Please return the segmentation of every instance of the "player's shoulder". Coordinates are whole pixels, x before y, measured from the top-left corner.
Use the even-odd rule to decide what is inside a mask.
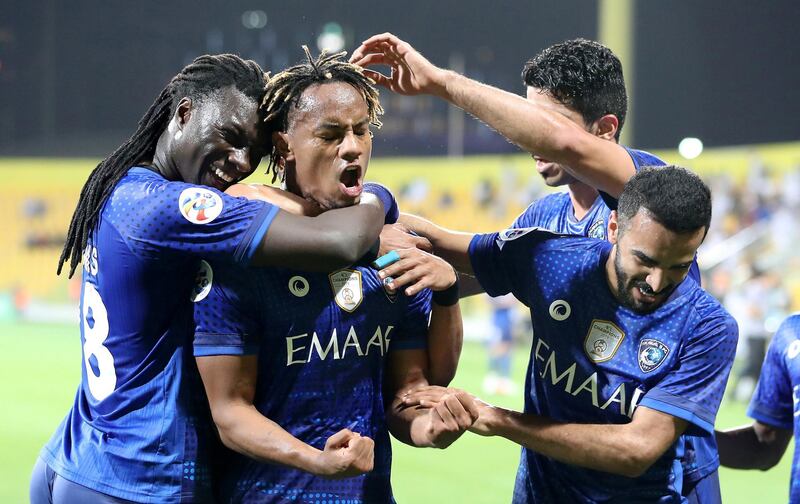
[[[791,315],[782,322],[772,339],[772,344],[780,348],[786,348],[796,341],[800,341],[800,312]]]
[[[631,157],[637,170],[646,166],[663,166],[667,163],[657,156],[651,153],[646,151],[625,146],[623,146]]]
[[[586,263],[586,258],[594,258],[606,252],[613,246],[604,240],[554,232],[540,227],[506,229],[498,233],[495,241],[497,247],[502,251],[507,247],[507,253],[518,254],[528,258],[533,253],[538,263],[554,260],[560,262],[570,262],[576,264]]]
[[[683,281],[691,284],[690,300],[686,305],[693,313],[692,322],[693,328],[692,333],[698,337],[713,336],[717,342],[721,337],[725,341],[735,343],[738,339],[738,325],[735,318],[725,308],[719,300],[703,289],[692,278],[688,277]]]

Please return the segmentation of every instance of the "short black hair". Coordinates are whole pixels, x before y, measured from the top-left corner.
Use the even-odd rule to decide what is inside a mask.
[[[707,233],[710,224],[712,211],[710,188],[697,175],[684,168],[676,166],[643,167],[627,182],[619,199],[618,208],[619,228],[622,233],[628,223],[642,208],[646,209],[652,218],[669,230],[676,233],[693,232],[703,227]]]
[[[292,109],[300,106],[299,100],[305,90],[314,85],[335,82],[342,82],[352,85],[364,97],[367,107],[370,124],[378,128],[382,127],[379,117],[384,113],[379,101],[379,94],[374,81],[365,75],[361,67],[350,63],[344,59],[346,52],[328,54],[324,50],[316,59],[312,56],[307,46],[302,46],[307,61],[288,68],[269,79],[262,105],[269,133],[277,131],[285,132],[289,125],[289,114]],[[280,155],[275,146],[272,146],[267,172],[273,171],[273,183],[278,178],[280,168],[279,161]]]
[[[621,62],[609,48],[597,42],[579,38],[552,45],[544,50],[526,63],[522,72],[522,77],[525,85],[541,89],[566,106],[580,113],[587,125],[592,123],[607,114],[614,114],[620,123],[615,136],[618,141],[625,120],[627,109],[627,96]]]

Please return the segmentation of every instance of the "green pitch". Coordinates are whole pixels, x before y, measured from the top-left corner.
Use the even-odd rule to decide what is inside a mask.
[[[4,357],[0,370],[0,391],[5,402],[0,420],[0,503],[27,503],[29,475],[37,454],[71,405],[80,375],[80,354],[77,327],[0,323],[0,354]],[[393,484],[398,503],[440,502],[509,503],[520,449],[501,439],[487,438],[467,434],[447,450],[415,449],[396,443],[393,470]],[[779,467],[768,472],[723,470],[721,476],[724,503],[787,503],[791,456],[787,453]],[[486,365],[482,345],[466,344],[455,385],[479,393]],[[743,405],[725,401],[718,417],[719,427],[729,427],[747,422]],[[525,350],[519,350],[515,356],[514,373],[522,384],[527,355]],[[483,397],[491,402],[512,407],[520,407],[521,393],[512,398]]]

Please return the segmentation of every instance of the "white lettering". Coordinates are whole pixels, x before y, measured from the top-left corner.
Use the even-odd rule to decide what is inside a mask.
[[[610,398],[601,406],[601,409],[605,410],[610,404],[615,402],[619,404],[620,414],[625,414],[626,394],[625,384],[622,382],[612,394]]]
[[[573,363],[568,369],[559,375],[557,375],[555,359],[555,352],[552,352],[549,356],[547,360],[540,376],[544,378],[549,367],[550,371],[550,380],[553,386],[557,385],[560,381],[566,377],[566,382],[564,386],[565,391],[569,392],[572,388],[575,373],[577,364]]]
[[[294,348],[294,339],[304,338],[308,336],[307,333],[296,336],[288,337],[286,338],[287,352],[287,366],[295,364],[301,364],[307,362],[303,360],[293,360],[292,356],[296,352],[302,351],[307,347],[303,346]]]
[[[389,347],[391,340],[390,336],[389,335],[393,328],[393,326],[387,326],[386,331],[384,335],[385,347],[385,352],[388,353]]]
[[[344,358],[348,347],[354,347],[359,357],[365,355],[361,347],[357,335],[353,326],[351,326],[344,344],[342,350],[342,358]]]
[[[582,390],[587,390],[591,393],[592,403],[595,407],[598,407],[597,386],[597,374],[596,372],[591,375],[576,389],[572,393],[573,396],[577,396]]]
[[[645,392],[639,388],[636,388],[630,403],[630,407],[629,409],[628,416],[632,418],[634,412],[638,404],[639,398]]]
[[[373,336],[367,344],[365,354],[369,356],[369,351],[371,346],[377,346],[380,350],[382,355],[384,355],[384,350],[383,335],[381,331],[380,327],[378,327],[375,332]]]
[[[340,359],[336,329],[334,328],[328,343],[327,347],[323,350],[316,331],[312,333],[312,339],[307,362],[311,362],[311,357],[315,348],[320,360],[325,360],[332,347],[333,349],[333,356],[334,360]]]

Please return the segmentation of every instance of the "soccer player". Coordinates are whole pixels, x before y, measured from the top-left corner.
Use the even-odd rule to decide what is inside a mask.
[[[652,154],[617,144],[627,114],[627,98],[621,62],[610,49],[596,42],[583,39],[569,40],[546,48],[526,63],[521,74],[527,90],[527,99],[477,82],[456,73],[435,67],[407,43],[388,33],[371,37],[356,50],[351,59],[360,65],[387,64],[393,70],[389,77],[373,71],[366,72],[378,82],[396,92],[409,95],[431,94],[444,99],[482,120],[532,155],[538,171],[548,186],[567,186],[567,191],[550,194],[530,204],[512,224],[513,228],[540,227],[554,232],[605,239],[609,216],[625,183],[642,166],[664,166],[664,162]],[[713,437],[698,439],[689,437],[683,463],[687,478],[684,490],[692,502],[720,502],[717,449]],[[482,292],[477,283],[465,277],[461,288],[462,296]],[[402,238],[388,230],[383,233],[385,247]],[[700,271],[695,261],[689,275],[700,284]]]
[[[232,55],[199,56],[168,83],[139,123],[138,131],[95,168],[82,190],[58,267],[68,260],[71,276],[82,254],[83,279],[80,309],[83,376],[73,406],[41,453],[31,480],[31,502],[84,503],[128,501],[168,503],[210,501],[207,461],[207,436],[215,436],[192,354],[192,291],[200,258],[229,263],[261,265],[280,264],[320,270],[339,268],[361,257],[373,243],[384,220],[381,203],[375,200],[312,218],[290,215],[267,203],[228,196],[220,192],[253,172],[270,145],[260,108],[265,86],[265,75],[257,64]]]
[[[756,389],[746,414],[755,420],[752,425],[716,432],[716,436],[722,465],[738,469],[754,469],[767,470],[778,464],[786,450],[793,433],[797,438],[800,428],[800,314],[795,314],[785,320],[771,340]],[[800,450],[795,449],[793,462],[789,502],[800,503]]]
[[[445,388],[447,397],[433,409],[405,408],[400,405],[404,389],[428,384],[426,340],[430,311],[434,312],[430,331],[461,332],[457,291],[420,291],[412,297],[386,289],[376,270],[363,261],[329,274],[310,274],[287,268],[248,269],[209,262],[204,299],[196,304],[195,354],[222,443],[236,451],[224,464],[220,491],[224,502],[393,502],[390,480],[391,452],[389,433],[411,445],[445,448],[463,433],[478,415],[470,395]],[[268,124],[274,125],[271,167],[284,173],[286,189],[314,202],[325,211],[358,203],[371,152],[370,124],[379,126],[377,93],[360,69],[341,59],[341,54],[312,58],[306,49],[308,60],[273,77],[267,89]],[[456,280],[455,270],[443,260],[429,255],[427,273],[450,284]],[[401,252],[402,261],[413,261],[425,253],[415,249]]]
[[[479,403],[480,416],[472,430],[481,434],[502,436],[524,446],[513,502],[687,502],[681,494],[684,479],[680,462],[684,447],[684,433],[700,436],[712,436],[714,420],[731,367],[737,340],[736,321],[687,274],[696,251],[707,231],[711,214],[710,191],[697,176],[679,167],[642,169],[627,183],[608,224],[608,241],[554,234],[531,227],[484,235],[452,233],[419,218],[413,230],[431,240],[435,249],[461,271],[473,274],[491,296],[512,293],[530,309],[534,337],[528,369],[524,413],[520,413]],[[414,294],[417,275],[405,278],[407,266],[397,262],[379,273],[394,278],[392,285]],[[406,405],[434,405],[440,390],[425,387],[407,396]]]

